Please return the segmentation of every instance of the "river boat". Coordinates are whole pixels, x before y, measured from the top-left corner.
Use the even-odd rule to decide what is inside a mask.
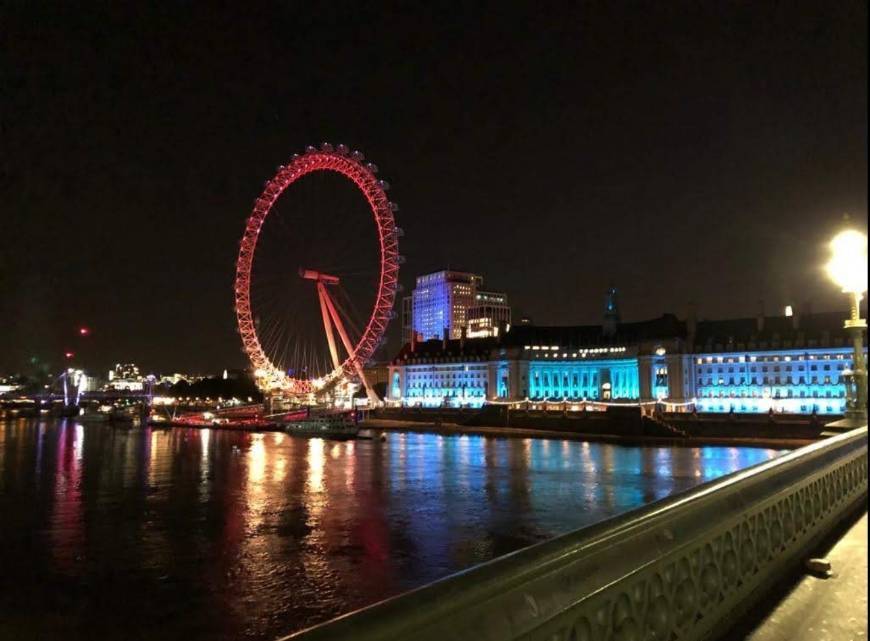
[[[109,421],[109,414],[101,411],[92,411],[88,412],[86,411],[75,417],[76,422],[85,424],[92,423],[103,423]]]
[[[274,430],[279,428],[275,422],[256,417],[248,418],[229,418],[216,416],[211,413],[194,412],[186,414],[168,417],[153,415],[148,418],[147,424],[153,427],[158,427],[168,428],[172,427],[193,428],[214,428],[257,432]]]
[[[114,424],[128,426],[138,426],[145,422],[147,415],[141,406],[135,405],[123,407],[116,407],[109,413],[110,421]]]
[[[359,426],[350,413],[333,413],[306,417],[279,422],[279,426],[287,433],[293,435],[341,440],[351,439],[357,437],[359,430]]]

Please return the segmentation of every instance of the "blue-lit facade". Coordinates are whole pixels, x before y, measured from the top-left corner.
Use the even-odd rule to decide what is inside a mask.
[[[393,372],[394,390],[402,393],[406,405],[426,407],[456,406],[479,407],[486,403],[489,381],[489,364],[473,361],[454,363],[448,362],[408,366],[404,372],[404,380],[401,384],[402,376],[397,372]]]
[[[640,392],[638,358],[598,359],[581,358],[567,354],[563,357],[551,359],[534,359],[529,362],[529,399],[582,400],[640,399]]]
[[[692,394],[698,412],[706,412],[824,414],[842,414],[846,408],[846,387],[844,374],[852,368],[853,350],[850,338],[843,328],[844,312],[771,317],[759,316],[753,319],[688,323],[686,328],[693,336],[693,352],[685,357],[690,374]]]
[[[674,349],[677,345],[668,337],[679,327],[674,317],[650,326],[652,337],[637,332],[639,324],[623,326],[623,331],[602,332],[602,327],[572,328],[541,328],[517,325],[503,336],[474,339],[432,340],[407,345],[391,365],[388,399],[409,406],[463,406],[478,407],[488,402],[561,400],[636,401],[645,397],[644,384],[648,386],[655,366],[668,367],[653,354],[655,350]]]
[[[521,401],[559,401],[640,402],[660,400],[701,412],[840,414],[845,411],[846,391],[844,375],[852,366],[852,352],[847,335],[842,330],[842,313],[808,315],[799,319],[773,317],[727,321],[679,321],[670,314],[648,322],[560,328],[517,326],[501,338],[429,341],[406,347],[392,363],[388,400],[411,406],[480,406],[488,402]]]
[[[474,305],[476,292],[482,281],[481,277],[473,274],[445,270],[418,277],[411,298],[412,329],[424,340],[443,338],[445,331],[450,338],[459,338],[462,327],[466,326],[468,309]]]
[[[815,349],[767,351],[763,352],[699,354],[693,357],[694,378],[698,411],[715,412],[747,412],[830,413],[840,414],[845,411],[846,391],[843,373],[852,368],[852,348],[817,348]]]

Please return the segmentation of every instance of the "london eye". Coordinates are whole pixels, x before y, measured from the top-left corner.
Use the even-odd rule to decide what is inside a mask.
[[[370,401],[377,400],[362,371],[383,341],[398,288],[400,230],[395,223],[396,205],[387,198],[388,182],[377,177],[378,167],[357,150],[352,152],[344,145],[322,144],[319,148],[308,146],[303,154],[296,154],[267,181],[247,220],[239,248],[234,286],[235,310],[243,349],[249,358],[259,387],[264,391],[299,398],[316,398],[345,382],[358,381],[364,385]]]

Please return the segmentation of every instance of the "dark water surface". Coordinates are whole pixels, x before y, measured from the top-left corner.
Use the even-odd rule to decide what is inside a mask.
[[[530,544],[600,520],[777,455],[775,450],[719,447],[687,448],[630,447],[569,441],[392,433],[386,439],[343,442],[216,430],[123,430],[101,425],[19,420],[0,424],[0,639],[185,639],[271,639]]]

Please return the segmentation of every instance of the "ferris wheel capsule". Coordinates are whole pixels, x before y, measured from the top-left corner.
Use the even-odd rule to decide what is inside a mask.
[[[376,174],[378,172],[378,168],[377,165],[371,162],[369,162],[365,164],[366,169],[368,169],[372,174]]]
[[[365,158],[364,154],[358,150],[354,150],[351,155],[352,159],[356,161],[361,163]]]
[[[404,230],[400,227],[395,227],[395,233],[397,237],[404,237]]]
[[[389,209],[390,207],[391,211],[395,212],[399,211],[399,206],[398,204],[394,202],[390,202],[389,205]]]
[[[316,153],[317,149],[313,146],[312,145],[308,145],[305,149],[305,153],[308,154]]]
[[[326,142],[322,142],[320,147],[322,152],[326,152],[328,153],[333,151],[333,147],[330,143]]]
[[[342,155],[347,155],[349,152],[349,148],[344,144],[339,144],[336,148],[337,153],[341,154]]]
[[[390,183],[385,180],[378,180],[377,183],[380,188],[385,191],[388,191],[390,188]]]

